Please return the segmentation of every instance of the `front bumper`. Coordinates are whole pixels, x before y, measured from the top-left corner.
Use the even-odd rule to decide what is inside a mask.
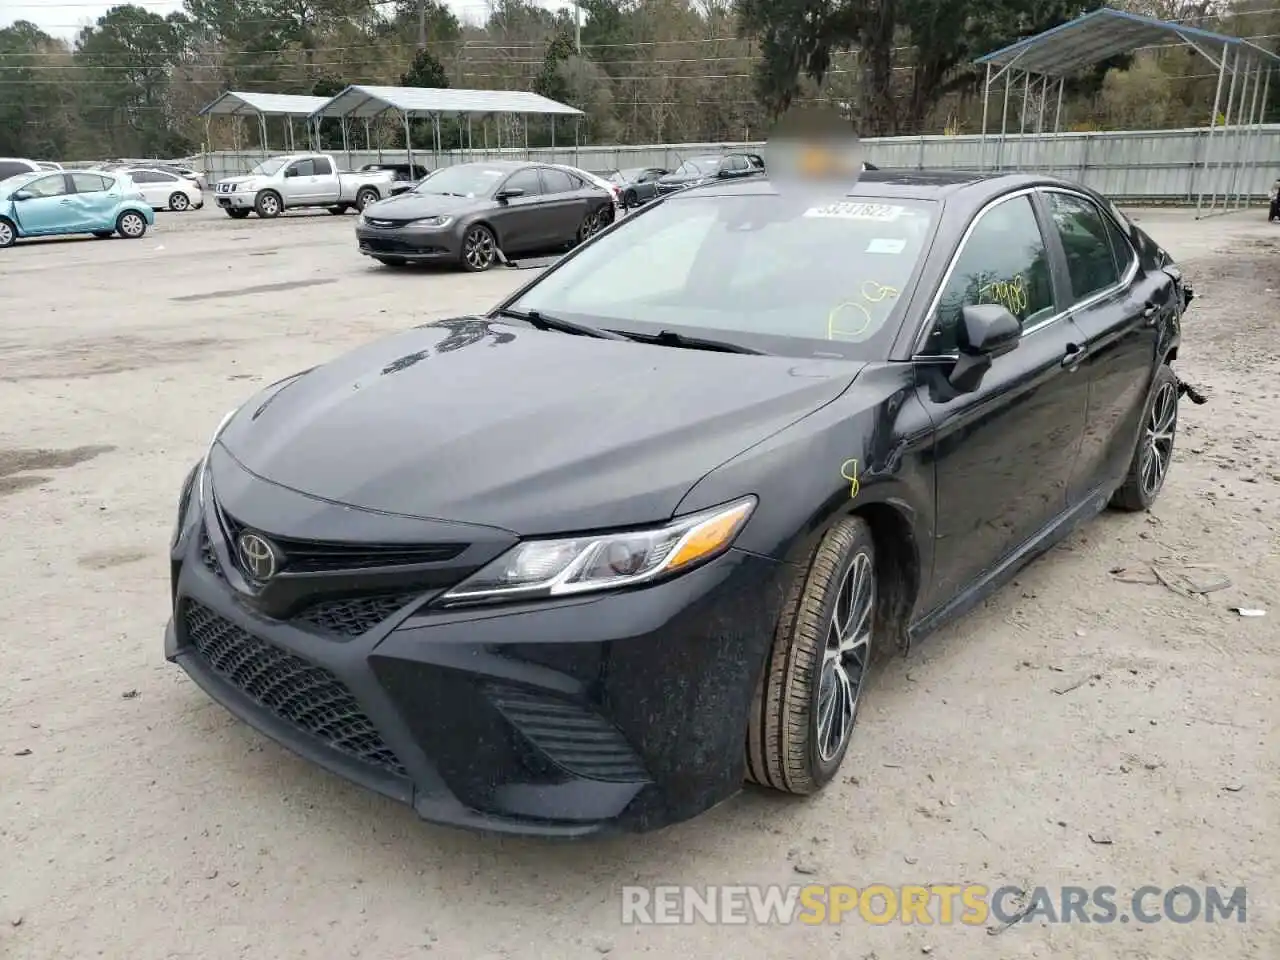
[[[744,773],[743,745],[749,707],[779,611],[789,568],[775,561],[736,550],[687,575],[646,589],[514,606],[449,610],[426,607],[440,587],[378,601],[330,595],[289,620],[266,617],[240,587],[219,521],[199,516],[172,554],[174,611],[165,633],[165,654],[232,713],[309,760],[393,799],[410,804],[425,820],[491,831],[566,838],[603,832],[649,830],[692,817],[738,792]]]
[[[240,192],[236,193],[215,193],[215,197],[218,207],[225,209],[254,209],[257,196],[257,192]]]
[[[453,232],[451,227],[436,228],[407,226],[390,228],[378,228],[362,224],[355,227],[359,252],[370,257],[393,257],[409,261],[440,262],[452,262],[462,260],[461,239]]]

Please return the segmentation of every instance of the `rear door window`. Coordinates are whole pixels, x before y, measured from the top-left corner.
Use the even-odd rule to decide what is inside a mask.
[[[1049,208],[1064,250],[1072,288],[1073,302],[1077,303],[1118,284],[1121,276],[1115,257],[1114,242],[1108,230],[1107,220],[1095,205],[1081,196],[1049,190],[1046,194]]]
[[[566,172],[554,169],[546,168],[541,171],[543,185],[546,193],[550,194],[572,192],[576,187],[574,180]]]
[[[72,173],[71,177],[76,192],[81,194],[88,193],[104,192],[111,188],[112,180],[95,174],[85,173]],[[136,183],[136,175],[134,178]]]
[[[333,171],[332,166],[328,158],[322,157],[318,157],[310,161],[313,165],[313,171],[314,175],[330,175]]]

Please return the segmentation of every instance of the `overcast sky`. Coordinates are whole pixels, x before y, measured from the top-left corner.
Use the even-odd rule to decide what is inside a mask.
[[[0,27],[8,26],[17,20],[27,20],[35,23],[51,35],[72,41],[82,27],[93,24],[106,11],[120,3],[96,2],[89,0],[0,0]],[[482,21],[487,14],[488,5],[481,0],[445,0],[460,18],[472,21]],[[133,4],[163,15],[182,8],[182,0],[133,0]],[[541,6],[554,9],[567,5],[563,0],[534,0]]]

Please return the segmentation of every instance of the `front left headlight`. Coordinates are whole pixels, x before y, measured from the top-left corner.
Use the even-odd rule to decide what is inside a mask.
[[[441,605],[456,605],[511,599],[526,599],[577,594],[636,585],[694,569],[727,551],[755,509],[757,499],[753,496],[678,519],[659,528],[557,539],[528,540],[517,545],[441,596]]]
[[[451,222],[453,218],[448,216],[431,216],[429,217],[421,218],[411,221],[409,225],[414,226],[431,227],[436,228],[448,226]]]

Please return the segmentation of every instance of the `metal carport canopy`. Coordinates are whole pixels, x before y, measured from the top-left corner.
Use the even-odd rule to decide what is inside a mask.
[[[330,101],[327,97],[227,91],[199,112],[199,116],[238,116],[251,115],[300,117],[307,118]]]
[[[1280,60],[1279,56],[1247,40],[1109,8],[1103,7],[1069,22],[1017,42],[977,59],[974,63],[1005,68],[1015,66],[1021,72],[1059,78],[1118,55],[1128,53],[1142,47],[1181,42],[1195,49],[1217,66],[1230,48],[1244,49],[1250,55]]]
[[[582,111],[531,92],[463,89],[351,85],[310,114],[313,120],[325,118],[370,119],[388,111],[397,111],[405,115],[460,115],[514,114],[582,117]]]

